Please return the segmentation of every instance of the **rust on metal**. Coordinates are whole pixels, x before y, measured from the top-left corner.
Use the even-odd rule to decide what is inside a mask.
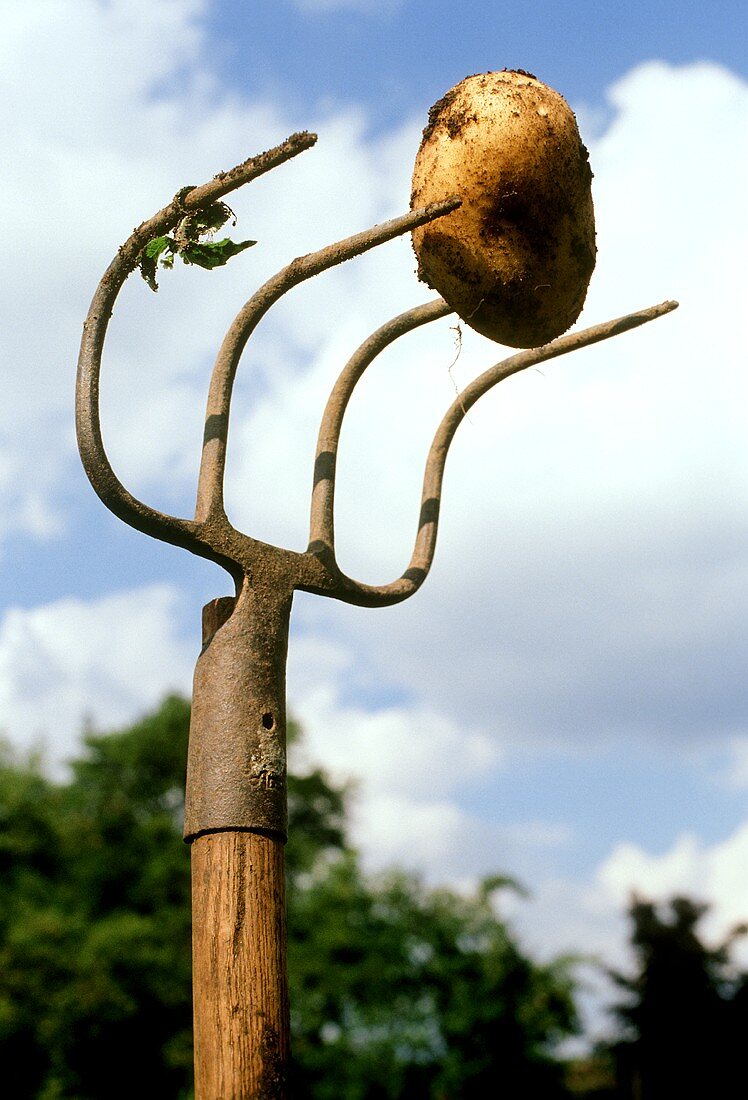
[[[261,831],[286,838],[287,822],[285,674],[292,590],[256,590],[246,582],[236,600],[215,601],[210,606],[209,636],[197,662],[194,682],[188,762],[184,834],[188,842],[205,832],[228,829]]]

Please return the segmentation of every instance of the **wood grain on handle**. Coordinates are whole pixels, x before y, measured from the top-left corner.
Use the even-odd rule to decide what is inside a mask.
[[[192,844],[194,1034],[196,1075],[194,1100],[284,1100],[289,1050],[288,988],[284,953],[285,931],[284,848],[281,839],[248,832],[226,831],[200,835]]]

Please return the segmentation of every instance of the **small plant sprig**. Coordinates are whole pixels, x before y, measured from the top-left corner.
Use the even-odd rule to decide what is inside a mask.
[[[179,222],[173,234],[156,237],[150,240],[140,255],[139,264],[141,275],[153,291],[159,290],[156,277],[157,267],[172,268],[177,254],[186,265],[191,264],[210,269],[225,265],[229,259],[258,242],[251,240],[236,242],[228,238],[213,241],[212,236],[230,220],[234,227],[237,223],[236,216],[229,206],[220,200],[202,209],[187,215]],[[180,190],[180,196],[192,190],[191,186]]]

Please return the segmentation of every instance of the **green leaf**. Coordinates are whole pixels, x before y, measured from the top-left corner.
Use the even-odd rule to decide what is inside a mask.
[[[239,242],[235,242],[227,238],[219,241],[211,242],[196,242],[181,250],[180,254],[185,263],[192,264],[208,269],[213,269],[224,265],[234,256],[257,243],[251,240]]]
[[[170,236],[162,236],[153,239],[148,242],[140,256],[139,265],[142,276],[154,292],[158,290],[158,285],[156,279],[156,272],[159,259],[167,250],[172,254],[177,245]],[[162,258],[162,262],[166,266],[173,264],[173,255]]]
[[[147,243],[144,251],[146,256],[149,258],[157,259],[169,246],[175,244],[169,236],[162,236],[153,239]]]
[[[152,290],[156,291],[158,287],[156,276],[159,263],[166,268],[171,268],[176,254],[180,255],[185,263],[211,269],[225,265],[230,258],[254,245],[256,241],[235,242],[229,239],[201,241],[201,237],[211,235],[230,219],[236,224],[236,218],[230,207],[220,200],[202,209],[189,214],[181,220],[173,236],[165,235],[154,238],[147,243],[140,256],[139,263],[141,274]],[[193,189],[189,186],[179,193],[178,197]]]

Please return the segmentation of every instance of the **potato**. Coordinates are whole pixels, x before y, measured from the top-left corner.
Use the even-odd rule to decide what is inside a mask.
[[[412,209],[455,194],[463,199],[460,209],[413,232],[419,277],[438,292],[469,325],[492,340],[514,347],[536,347],[567,331],[581,313],[596,254],[590,166],[573,114],[563,97],[530,74],[519,71],[499,71],[468,77],[445,94],[431,109],[415,164],[411,202]]]

